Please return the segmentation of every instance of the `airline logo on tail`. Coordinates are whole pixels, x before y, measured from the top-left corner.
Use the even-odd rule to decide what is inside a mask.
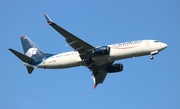
[[[26,53],[27,56],[32,57],[34,54],[35,56],[38,50],[37,48],[30,48]]]

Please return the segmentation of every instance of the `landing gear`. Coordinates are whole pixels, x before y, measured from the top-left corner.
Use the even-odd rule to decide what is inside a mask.
[[[153,55],[150,55],[150,59],[153,60],[154,56],[153,58]]]
[[[159,53],[158,51],[154,51],[150,53],[150,59],[152,60],[153,59],[153,55],[155,55]]]
[[[91,58],[91,56],[89,57],[84,60],[87,65],[90,65],[91,63],[95,63],[94,62]]]
[[[94,76],[98,75],[98,71],[94,70],[92,72]]]

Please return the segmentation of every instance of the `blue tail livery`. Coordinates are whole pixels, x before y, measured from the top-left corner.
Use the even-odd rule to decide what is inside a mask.
[[[21,53],[11,48],[8,49],[14,54],[22,61],[23,61],[27,68],[29,74],[31,74],[34,69],[34,68],[38,68],[36,67],[35,66],[41,63],[47,58],[51,56],[53,56],[53,54],[43,53],[30,39],[26,36],[22,36],[20,37],[22,45],[24,52],[24,54]]]

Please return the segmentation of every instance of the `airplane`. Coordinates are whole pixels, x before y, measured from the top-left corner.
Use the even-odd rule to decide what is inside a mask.
[[[51,54],[42,52],[27,36],[21,36],[20,39],[23,47],[24,53],[24,54],[21,53],[11,48],[8,49],[21,60],[26,67],[29,74],[31,74],[35,68],[52,69],[59,69],[75,67],[80,66],[84,66],[91,70],[92,72],[92,77],[94,84],[94,90],[98,84],[103,83],[108,73],[115,73],[123,71],[123,64],[119,63],[113,63],[117,60],[120,60],[135,57],[150,55],[150,59],[153,59],[153,56],[157,54],[161,51],[164,50],[167,46],[168,45],[164,43],[157,40],[139,40],[120,43],[103,46],[94,46],[86,42],[69,32],[52,21],[47,14],[44,14],[47,23],[64,37],[68,45],[69,46],[70,46],[74,49],[73,51],[56,54]]]

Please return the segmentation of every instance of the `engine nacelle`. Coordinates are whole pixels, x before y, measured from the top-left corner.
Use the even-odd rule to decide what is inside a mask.
[[[96,55],[108,55],[110,52],[110,47],[106,46],[102,46],[94,48],[93,52],[95,56]]]
[[[112,65],[107,67],[106,69],[108,73],[114,73],[118,72],[123,71],[123,64],[112,64]]]

